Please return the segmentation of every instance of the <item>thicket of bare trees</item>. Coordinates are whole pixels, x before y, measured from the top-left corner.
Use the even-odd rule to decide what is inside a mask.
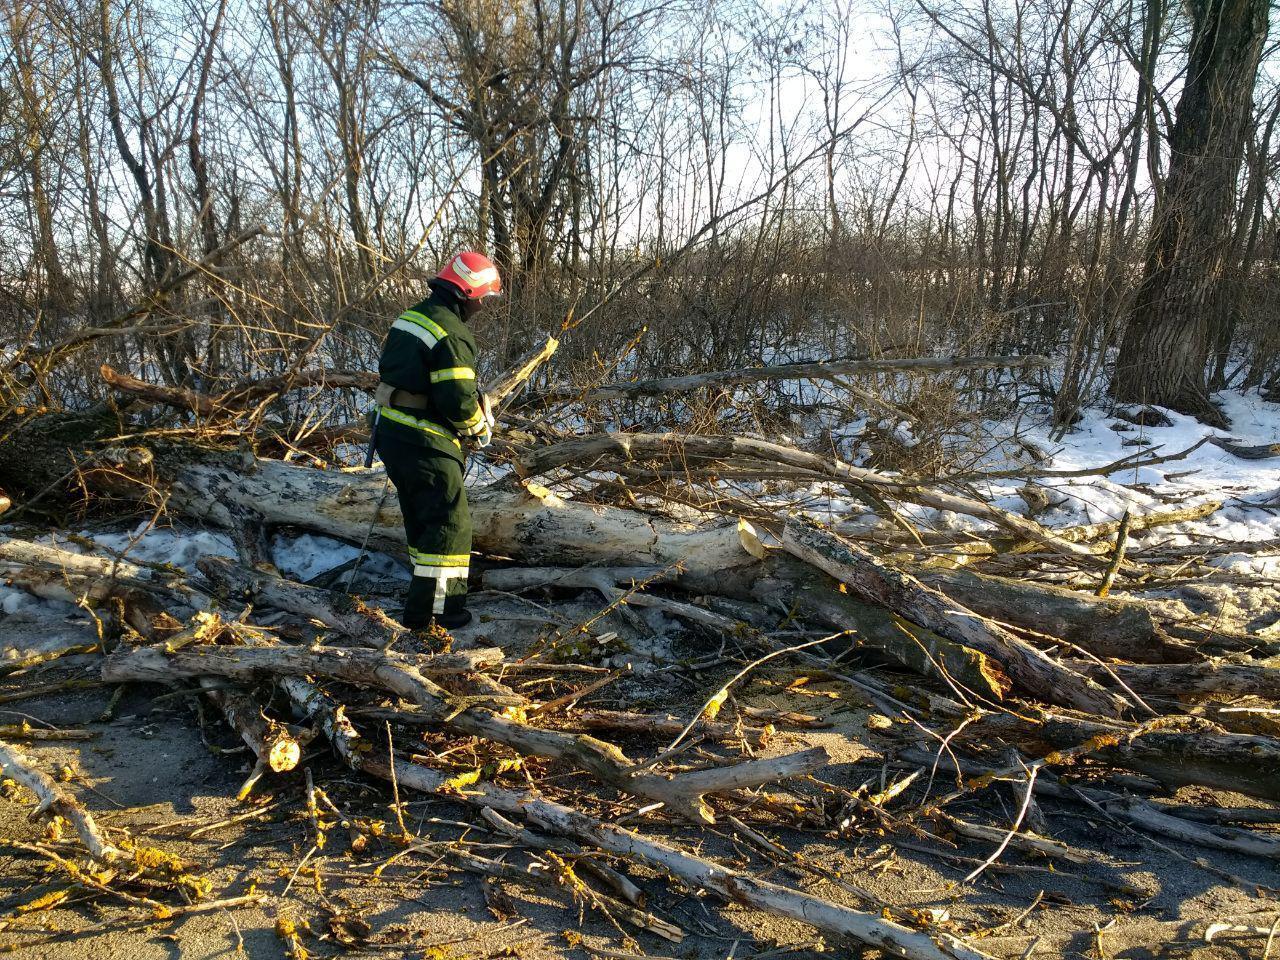
[[[388,315],[416,296],[438,260],[463,244],[490,249],[508,272],[512,294],[480,333],[501,360],[571,317],[579,325],[561,355],[584,371],[610,365],[627,345],[637,372],[722,366],[775,355],[878,355],[932,350],[1051,353],[1061,361],[1046,382],[1063,420],[1109,385],[1116,348],[1130,329],[1117,385],[1124,397],[1193,406],[1234,373],[1271,388],[1280,383],[1276,323],[1280,86],[1266,0],[920,0],[914,4],[549,0],[399,4],[342,0],[6,1],[0,123],[5,188],[0,191],[0,334],[6,401],[100,396],[99,363],[171,385],[208,387],[315,366],[367,368]],[[1138,356],[1155,324],[1175,324],[1194,349]],[[1202,253],[1186,294],[1168,290],[1169,254]],[[1173,355],[1187,361],[1173,379],[1194,381],[1194,404],[1151,377]]]

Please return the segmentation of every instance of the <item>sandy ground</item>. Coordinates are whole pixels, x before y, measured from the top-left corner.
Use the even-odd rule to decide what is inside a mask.
[[[624,868],[647,891],[652,911],[688,931],[680,945],[640,932],[631,945],[607,921],[581,912],[565,895],[553,900],[506,885],[513,917],[495,917],[478,877],[443,869],[430,853],[404,855],[378,879],[374,868],[404,850],[398,843],[379,841],[357,854],[340,829],[298,869],[313,845],[298,772],[263,784],[256,802],[272,804],[258,819],[187,841],[188,830],[246,810],[232,799],[248,768],[243,754],[216,754],[203,742],[191,701],[155,686],[131,685],[106,722],[110,689],[80,690],[0,705],[0,722],[34,721],[94,732],[90,742],[32,745],[26,750],[47,770],[70,767],[72,789],[104,823],[141,835],[157,827],[150,840],[199,863],[220,897],[256,889],[271,896],[262,907],[196,916],[174,922],[124,927],[117,921],[142,915],[105,900],[28,916],[0,934],[0,947],[23,956],[79,960],[286,956],[274,924],[282,916],[309,927],[303,941],[313,956],[362,955],[446,958],[588,956],[587,946],[659,957],[744,958],[788,947],[787,956],[802,958],[834,950],[851,957],[877,954],[824,943],[807,926],[705,899],[643,869]],[[941,911],[963,931],[999,928],[974,943],[999,957],[1261,957],[1265,938],[1225,937],[1207,946],[1202,936],[1207,923],[1225,920],[1268,928],[1280,915],[1276,902],[1230,884],[1184,858],[1201,857],[1258,885],[1280,889],[1280,866],[1162,840],[1175,854],[1091,817],[1083,807],[1043,804],[1054,837],[1092,853],[1093,863],[1047,869],[1049,862],[1008,851],[1000,861],[1032,872],[991,871],[968,888],[956,885],[972,866],[894,844],[894,839],[873,832],[843,840],[817,831],[765,830],[807,858],[835,870],[896,908]],[[835,685],[813,682],[808,696],[785,692],[788,675],[763,672],[743,691],[743,702],[780,706],[830,716],[831,729],[780,734],[767,750],[781,753],[820,743],[834,758],[819,779],[838,785],[879,784],[885,772],[867,716]],[[852,907],[858,899],[828,880],[790,876],[722,832],[647,822],[642,829]],[[308,757],[315,778],[349,814],[391,821],[390,791],[338,767],[318,743]],[[627,695],[677,713],[692,711],[715,686],[717,675],[667,671],[636,680]],[[0,908],[6,914],[44,890],[49,877],[39,861],[0,842]],[[455,840],[477,816],[462,804],[406,797],[408,828],[425,839]],[[59,618],[0,619],[2,645],[33,646],[56,630],[82,643],[88,627]],[[0,697],[33,684],[93,675],[92,657],[76,657],[0,683]],[[40,837],[41,826],[28,822],[29,797],[0,801],[0,837],[23,841]],[[363,918],[383,946],[344,946],[331,935],[325,902],[341,915]],[[980,800],[955,805],[954,813],[988,824],[1008,823],[1011,796],[990,792]],[[520,625],[497,620],[472,631],[489,641],[519,633]],[[233,737],[211,713],[206,736],[218,747],[235,746]],[[985,858],[992,845],[960,841],[951,853]],[[1232,798],[1184,789],[1178,798],[1230,804]],[[634,803],[596,806],[604,817],[632,811]],[[666,657],[690,656],[678,638]],[[467,837],[490,843],[494,839],[473,827]],[[645,756],[645,744],[622,744],[634,755]],[[949,852],[940,842],[918,841],[938,853]]]

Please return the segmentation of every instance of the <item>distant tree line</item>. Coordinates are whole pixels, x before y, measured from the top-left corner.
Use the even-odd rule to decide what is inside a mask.
[[[101,396],[100,362],[176,387],[228,382],[315,365],[367,367],[390,314],[419,295],[435,264],[462,245],[489,250],[509,277],[509,295],[480,331],[496,358],[512,355],[541,333],[575,323],[564,353],[577,372],[693,370],[787,356],[1042,351],[1059,361],[1045,383],[1062,421],[1105,390],[1125,401],[1165,403],[1213,420],[1210,392],[1233,379],[1280,392],[1280,139],[1280,77],[1267,0],[826,0],[819,2],[648,0],[94,0],[6,0],[0,90],[0,386],[8,403]],[[92,330],[93,345],[56,366],[29,363]]]

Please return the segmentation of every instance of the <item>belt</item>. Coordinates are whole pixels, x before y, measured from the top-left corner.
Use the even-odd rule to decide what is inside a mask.
[[[393,385],[383,382],[379,382],[374,393],[375,402],[383,406],[395,406],[421,410],[427,409],[430,404],[430,398],[425,394],[420,394],[394,387]]]

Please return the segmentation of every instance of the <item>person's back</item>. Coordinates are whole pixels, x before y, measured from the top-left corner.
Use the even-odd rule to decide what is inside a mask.
[[[472,617],[466,610],[472,531],[462,472],[465,450],[489,444],[493,422],[476,384],[476,345],[466,320],[478,310],[483,299],[501,292],[497,269],[482,254],[468,252],[455,256],[431,283],[431,295],[394,320],[380,358],[373,442],[399,498],[414,573],[401,621],[407,628],[422,629],[434,622],[451,629],[467,624]]]

